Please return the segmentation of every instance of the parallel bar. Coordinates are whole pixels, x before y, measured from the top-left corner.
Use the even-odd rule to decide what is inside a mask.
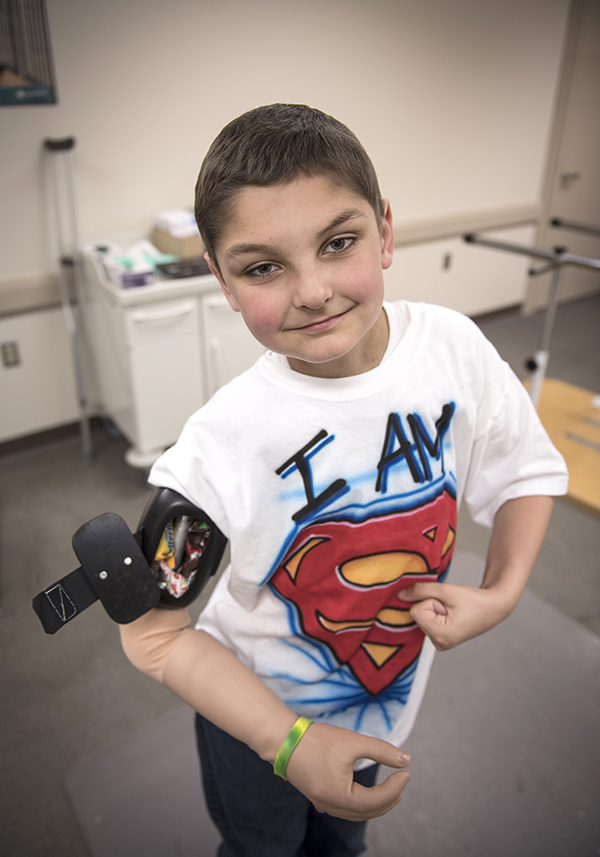
[[[530,397],[534,405],[537,409],[548,362],[550,344],[556,313],[560,276],[564,266],[571,265],[600,270],[600,259],[591,258],[568,253],[562,247],[551,250],[541,248],[531,247],[481,238],[475,234],[467,234],[463,236],[465,242],[477,244],[495,249],[546,260],[547,264],[536,266],[530,270],[530,275],[541,273],[552,270],[553,274],[546,310],[546,316],[539,349],[530,361],[533,372],[531,379]]]
[[[463,236],[465,242],[486,246],[491,248],[515,253],[535,258],[547,259],[557,265],[572,265],[589,268],[596,270],[600,270],[600,259],[591,258],[565,252],[559,252],[541,248],[531,247],[509,243],[496,241],[482,238],[475,234],[467,234]]]
[[[549,222],[551,226],[558,228],[582,232],[596,236],[600,236],[600,227],[598,227],[573,221],[566,220],[562,218],[554,217]]]

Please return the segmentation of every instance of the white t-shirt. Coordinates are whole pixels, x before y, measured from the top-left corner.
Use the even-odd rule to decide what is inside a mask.
[[[491,526],[497,509],[508,499],[535,494],[560,495],[567,490],[566,464],[550,442],[521,383],[472,321],[456,312],[430,305],[400,302],[384,305],[390,324],[390,343],[381,365],[364,374],[338,379],[319,379],[293,372],[285,357],[268,352],[253,367],[224,387],[188,421],[177,444],[165,452],[152,469],[150,482],[176,490],[205,510],[230,540],[232,558],[198,624],[234,652],[296,713],[402,744],[407,739],[423,695],[434,651],[396,593],[418,580],[445,580],[454,547],[457,510],[463,496],[476,522]]]

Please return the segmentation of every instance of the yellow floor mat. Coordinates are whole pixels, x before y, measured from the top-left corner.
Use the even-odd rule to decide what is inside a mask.
[[[542,422],[554,444],[564,457],[569,471],[569,482],[568,499],[584,509],[600,515],[600,395],[555,379],[545,379],[538,404],[538,412]]]

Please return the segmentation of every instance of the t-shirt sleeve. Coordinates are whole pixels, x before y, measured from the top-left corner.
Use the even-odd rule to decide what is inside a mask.
[[[539,495],[558,496],[567,493],[568,475],[564,460],[549,438],[522,383],[485,337],[479,333],[477,340],[479,396],[475,434],[466,481],[464,497],[474,521],[490,527],[497,511],[508,500],[525,496]]]
[[[228,538],[229,526],[225,510],[217,493],[212,487],[215,481],[211,474],[211,460],[218,460],[214,447],[214,434],[205,430],[207,405],[187,421],[176,444],[165,451],[152,467],[148,481],[153,486],[169,488],[179,493],[207,513]]]

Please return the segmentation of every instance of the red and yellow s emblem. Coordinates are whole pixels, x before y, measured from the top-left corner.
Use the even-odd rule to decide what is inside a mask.
[[[409,611],[411,604],[398,600],[398,593],[418,580],[436,580],[447,570],[453,551],[456,528],[456,500],[445,491],[432,501],[414,510],[387,514],[356,523],[343,520],[313,523],[300,531],[270,580],[276,591],[297,606],[304,634],[328,645],[340,663],[347,664],[361,685],[372,694],[378,694],[391,684],[415,661],[423,645],[424,634],[413,621]]]

